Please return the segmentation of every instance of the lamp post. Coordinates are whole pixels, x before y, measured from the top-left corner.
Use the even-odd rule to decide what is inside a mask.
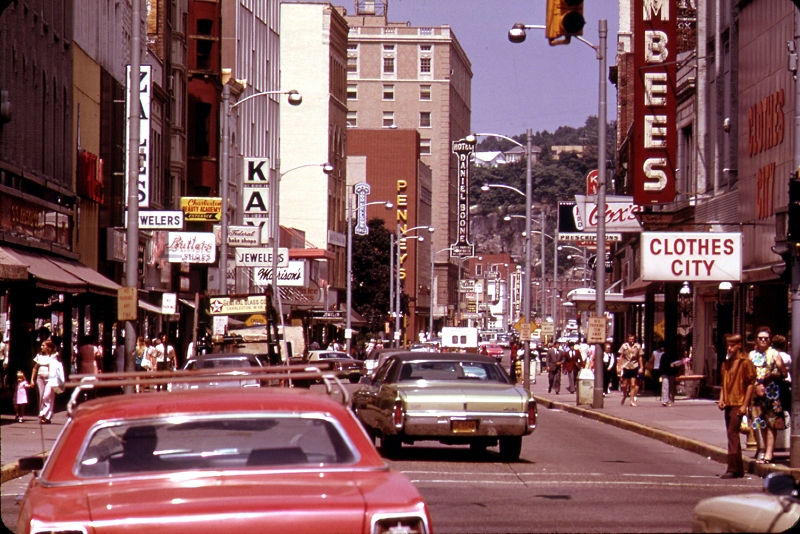
[[[435,231],[434,227],[425,225],[412,227],[404,231],[398,223],[396,233],[396,245],[397,249],[396,264],[396,280],[395,297],[396,301],[395,312],[395,328],[396,346],[400,347],[400,338],[398,335],[401,330],[400,320],[401,300],[401,290],[400,286],[401,272],[401,259],[402,239],[412,238],[421,241],[425,241],[423,236],[405,236],[411,232],[420,229],[427,229],[431,234]]]
[[[132,5],[132,26],[130,56],[130,73],[128,81],[128,112],[129,130],[127,172],[127,231],[126,236],[128,248],[125,283],[126,287],[138,288],[138,254],[139,235],[138,214],[139,197],[138,193],[140,128],[140,112],[139,105],[133,105],[140,101],[141,39],[140,21],[141,17],[141,0],[133,0]],[[137,321],[125,321],[125,371],[135,371],[134,354],[137,336]],[[125,394],[131,394],[135,391],[133,387],[125,387]],[[134,305],[138,308],[138,289]]]
[[[533,234],[540,234],[542,238],[541,243],[541,260],[542,282],[544,287],[545,277],[545,271],[546,265],[545,260],[546,256],[545,251],[545,236],[554,242],[557,240],[552,236],[545,233],[544,214],[540,213],[542,217],[540,221],[540,225],[541,231],[531,230],[530,234],[525,231],[524,236],[530,235],[529,242],[532,247],[533,239]],[[540,295],[540,307],[542,318],[545,316],[546,300],[546,295],[543,291]],[[509,214],[504,217],[504,220],[509,221],[513,218],[525,218],[524,216],[518,215],[513,215]],[[502,184],[490,184],[482,186],[481,189],[493,187]],[[554,264],[553,278],[554,284],[557,277],[555,269],[556,264]],[[516,189],[509,186],[508,189]]]
[[[282,91],[280,90],[266,91],[252,94],[232,104],[230,102],[230,84],[226,83],[223,89],[223,114],[222,148],[221,189],[222,206],[221,225],[221,241],[219,267],[221,280],[220,294],[227,295],[227,266],[228,258],[227,239],[229,222],[228,211],[228,201],[230,174],[230,156],[229,152],[230,136],[230,115],[232,111],[242,104],[256,97],[283,94],[288,95],[288,104],[295,106],[300,105],[303,97],[295,90]],[[278,184],[273,187],[270,183],[270,215],[273,219],[270,234],[275,237],[277,243],[277,237],[274,232],[279,229],[278,214]],[[277,284],[276,265],[277,247],[273,245],[273,261],[272,270],[274,291],[277,296]]]
[[[523,288],[523,307],[524,321],[529,324],[530,323],[531,299],[530,299],[532,275],[531,268],[531,256],[532,254],[530,245],[532,208],[531,204],[532,198],[532,164],[531,160],[532,148],[532,131],[530,128],[526,130],[526,143],[525,147],[526,167],[526,189],[524,194],[526,206],[526,228],[529,244],[526,248],[525,270],[527,278],[526,282]],[[526,390],[530,390],[530,341],[528,340],[524,345],[523,386]],[[488,134],[505,139],[521,147],[524,145],[506,136]],[[523,194],[518,189],[518,193]],[[474,134],[477,136],[482,134]]]
[[[601,213],[605,210],[606,186],[606,169],[607,87],[605,78],[607,67],[607,20],[601,18],[598,22],[599,45],[595,45],[579,36],[575,38],[595,50],[599,65],[598,106],[598,179],[596,204]],[[605,318],[605,217],[601,216],[598,220],[597,229],[597,250],[598,260],[596,266],[596,317]],[[603,370],[602,357],[604,350],[603,343],[599,343],[595,351],[595,371],[592,407],[597,409],[603,407]],[[543,26],[515,23],[508,33],[509,40],[513,43],[520,43],[524,41],[526,36],[526,29],[547,29]]]
[[[352,227],[353,223],[352,208],[352,193],[348,191],[347,198],[347,221],[348,225],[347,232],[347,269],[346,292],[346,333],[345,337],[347,354],[350,354],[352,343],[352,323],[351,319],[352,299],[352,266],[353,232]],[[388,209],[392,209],[393,203],[386,201],[376,201],[363,204],[364,209],[369,205],[382,204]]]

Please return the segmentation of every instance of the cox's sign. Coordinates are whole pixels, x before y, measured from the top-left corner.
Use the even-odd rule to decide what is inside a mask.
[[[680,282],[687,281],[714,282],[721,281],[741,281],[742,269],[742,241],[740,233],[687,233],[643,232],[641,242],[642,281]]]

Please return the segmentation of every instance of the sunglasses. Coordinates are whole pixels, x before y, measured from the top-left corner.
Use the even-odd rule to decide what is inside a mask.
[[[768,337],[762,336],[758,336],[757,339],[760,340],[764,340],[769,341],[770,338]]]

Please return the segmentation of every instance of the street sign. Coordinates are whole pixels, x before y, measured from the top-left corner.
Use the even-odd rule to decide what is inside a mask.
[[[541,326],[541,332],[543,336],[551,336],[551,337],[555,335],[555,324],[550,322],[543,322]]]
[[[520,334],[521,341],[525,342],[530,341],[531,333],[531,324],[526,322],[522,322],[519,326],[518,330]],[[515,323],[515,329],[517,326]]]
[[[173,315],[176,313],[177,297],[177,293],[164,293],[162,296],[162,314],[169,315]]]
[[[122,287],[118,289],[118,321],[134,321],[138,319],[138,292],[136,287]]]
[[[586,334],[587,342],[591,344],[600,343],[604,343],[606,339],[606,317],[590,317],[588,320],[588,326]]]
[[[459,281],[459,292],[476,292],[475,285],[475,280],[469,279],[463,279]]]
[[[354,192],[357,197],[357,223],[354,229],[354,233],[357,235],[368,235],[369,231],[367,224],[367,196],[370,192],[370,185],[365,182],[360,182],[354,185]]]

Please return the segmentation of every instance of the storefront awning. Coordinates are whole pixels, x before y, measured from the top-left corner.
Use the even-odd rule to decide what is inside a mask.
[[[649,293],[658,292],[661,282],[654,282],[644,281],[640,278],[637,278],[634,282],[624,287],[622,294],[626,297],[641,296],[645,295]]]
[[[4,249],[0,248],[0,280],[7,281],[23,281],[28,280],[29,275],[27,265],[19,261],[13,256],[5,251]]]
[[[17,249],[9,247],[0,247],[0,252],[3,264],[14,262],[16,266],[23,265],[28,273],[24,278],[17,278],[17,280],[26,280],[30,274],[38,287],[55,291],[71,292],[75,293],[90,292],[115,297],[120,285],[109,279],[87,266],[76,261],[54,256],[47,255],[28,250]]]
[[[622,293],[614,293],[608,292],[604,296],[605,311],[613,313],[619,313],[626,312],[631,304],[640,304],[645,302],[644,295],[630,296],[623,295]],[[578,312],[589,311],[594,311],[596,308],[596,291],[591,288],[581,288],[570,291],[567,295],[567,300],[574,303]]]

